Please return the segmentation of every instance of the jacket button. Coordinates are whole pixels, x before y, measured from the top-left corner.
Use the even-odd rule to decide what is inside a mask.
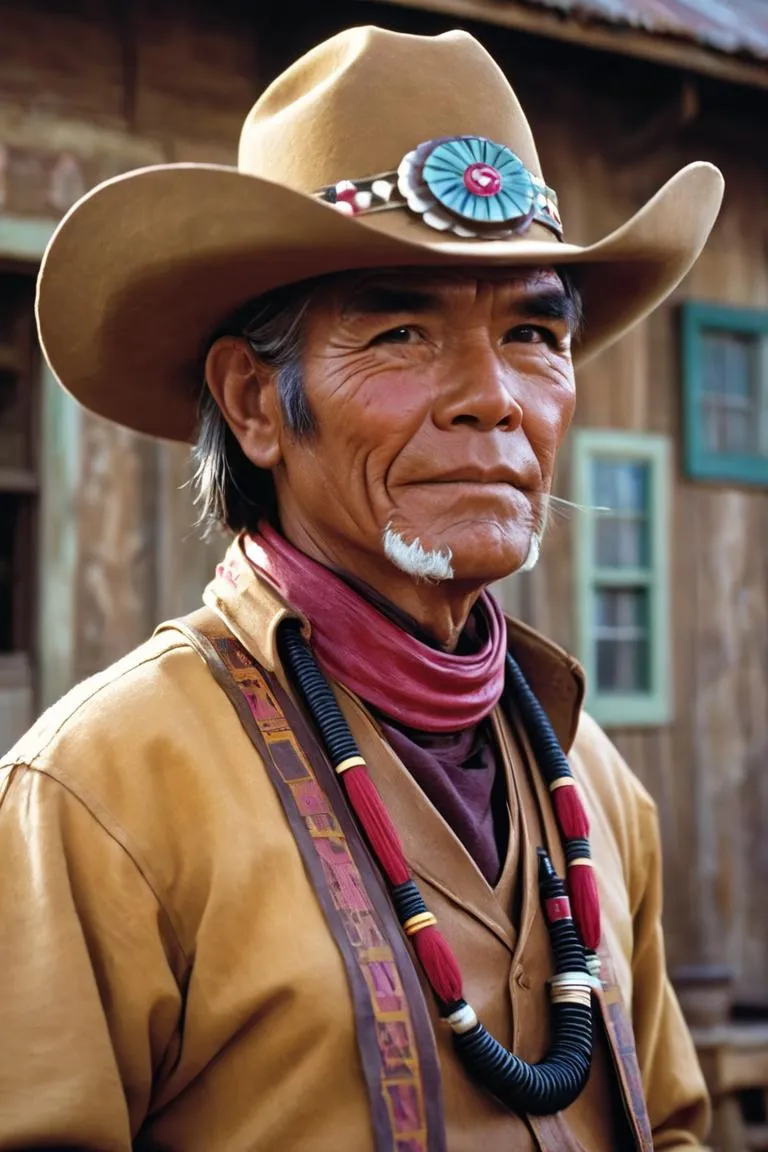
[[[531,988],[531,982],[530,978],[521,965],[518,965],[515,971],[515,981],[520,988],[527,991]]]

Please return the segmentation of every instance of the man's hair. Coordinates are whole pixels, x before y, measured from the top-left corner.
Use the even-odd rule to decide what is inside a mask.
[[[198,524],[208,533],[221,526],[234,532],[255,530],[261,519],[276,520],[275,491],[271,473],[256,466],[246,457],[205,383],[199,398],[197,439],[193,449],[195,500],[199,507]],[[277,390],[287,429],[298,440],[312,437],[316,424],[303,387],[302,364],[307,314],[318,291],[337,277],[326,276],[276,289],[264,295],[241,311],[216,337],[229,334],[245,337],[260,362],[277,373]],[[580,293],[568,272],[558,268],[558,273],[577,317],[575,337],[581,324],[582,314]]]
[[[261,519],[275,517],[274,486],[270,472],[256,467],[244,454],[208,387],[204,383],[199,402],[197,439],[193,449],[195,498],[200,510],[198,521],[207,534],[220,525],[234,532],[255,529]],[[315,424],[304,390],[301,370],[306,316],[311,300],[318,288],[318,280],[313,280],[276,289],[261,297],[227,326],[227,333],[244,336],[261,363],[277,373],[277,389],[287,428],[298,439],[314,433]]]

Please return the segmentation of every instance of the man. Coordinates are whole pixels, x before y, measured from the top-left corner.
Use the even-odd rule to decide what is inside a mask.
[[[203,513],[238,533],[196,616],[161,628],[151,641],[53,707],[4,760],[1,799],[0,1148],[204,1150],[590,1150],[698,1148],[708,1120],[705,1093],[690,1041],[664,971],[657,822],[652,802],[581,706],[585,685],[576,661],[524,626],[503,619],[486,586],[537,561],[556,458],[575,406],[574,362],[603,348],[665,298],[697,257],[720,207],[721,176],[705,163],[684,169],[624,227],[588,249],[564,242],[555,192],[544,184],[529,128],[509,84],[481,47],[464,32],[422,39],[369,28],[347,31],[302,58],[265,92],[243,126],[238,170],[193,164],[149,169],[104,184],[75,207],[55,235],[41,269],[38,311],[42,347],[62,383],[95,412],[148,434],[196,442]]]

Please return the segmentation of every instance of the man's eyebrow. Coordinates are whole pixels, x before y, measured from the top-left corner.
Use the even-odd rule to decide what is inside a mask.
[[[441,310],[441,296],[427,290],[398,285],[372,284],[362,287],[353,293],[342,308],[342,317],[346,319],[364,316],[411,314],[422,314]],[[565,322],[571,333],[576,334],[581,327],[582,313],[579,300],[559,287],[532,289],[516,300],[510,301],[509,310],[526,319],[532,319]]]
[[[527,319],[536,319],[566,322],[571,332],[577,332],[582,322],[581,309],[577,300],[562,290],[553,288],[545,291],[532,291],[517,301],[511,303],[510,309]]]
[[[440,300],[438,296],[423,290],[413,288],[379,285],[370,285],[359,290],[347,301],[342,310],[342,316],[346,319],[357,316],[376,315],[389,315],[405,313],[422,314],[440,309]]]

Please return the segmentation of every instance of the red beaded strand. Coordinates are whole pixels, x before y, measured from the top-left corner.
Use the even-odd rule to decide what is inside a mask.
[[[599,895],[589,848],[589,822],[576,786],[574,776],[560,776],[550,785],[553,807],[561,837],[565,843],[567,862],[567,883],[574,919],[584,945],[588,950],[596,952],[599,946],[601,933]],[[576,852],[569,851],[569,845],[576,841]]]
[[[349,757],[336,767],[351,806],[387,879],[393,888],[404,883],[412,877],[398,835],[362,757]],[[431,921],[421,921],[409,934],[418,958],[435,993],[447,1005],[463,999],[461,971],[453,952],[432,917]]]

